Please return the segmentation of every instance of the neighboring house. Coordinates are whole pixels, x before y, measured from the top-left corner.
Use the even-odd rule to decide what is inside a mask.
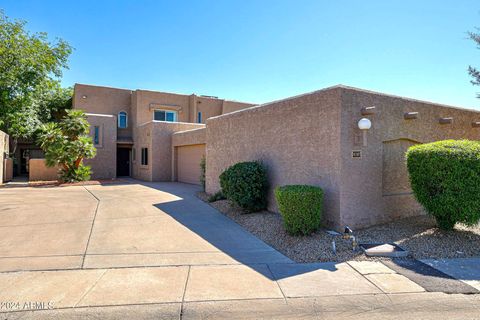
[[[171,136],[174,132],[205,127],[205,119],[252,106],[252,104],[225,100],[209,96],[186,95],[142,90],[129,90],[88,85],[76,84],[74,88],[73,109],[83,109],[87,113],[91,128],[91,133],[97,152],[96,158],[84,161],[92,167],[93,179],[111,179],[122,176],[128,176],[149,181],[171,181],[173,172],[172,160],[173,154],[171,142]],[[181,169],[187,173],[180,176],[180,181],[198,184],[200,172],[199,164],[200,160],[205,154],[205,145],[199,145],[179,150],[180,155],[184,164]]]
[[[187,96],[138,90],[134,91],[79,85],[75,85],[74,107],[90,112],[89,120],[92,125],[92,135],[97,142],[98,156],[90,161],[95,175],[110,178],[124,174],[148,181],[180,181],[198,184],[200,158],[206,153],[206,191],[211,194],[219,190],[219,175],[229,166],[241,161],[261,160],[267,167],[270,185],[269,210],[277,211],[273,191],[274,186],[289,184],[309,184],[321,186],[325,190],[324,221],[329,227],[340,229],[346,225],[355,228],[365,227],[403,217],[424,214],[412,195],[405,163],[405,152],[411,145],[447,139],[480,139],[480,112],[363,90],[340,85],[309,93],[257,106],[195,96]],[[357,123],[363,118],[371,120],[371,129],[361,131]],[[131,158],[133,162],[131,166],[124,164]],[[128,155],[123,149],[132,150]]]

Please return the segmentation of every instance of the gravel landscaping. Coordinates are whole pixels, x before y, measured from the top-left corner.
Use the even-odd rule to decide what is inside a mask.
[[[411,256],[418,259],[425,258],[462,258],[476,256],[480,256],[480,225],[475,227],[456,226],[454,231],[441,231],[436,226],[434,220],[427,216],[408,218],[358,231],[353,231],[359,242],[393,242],[405,249],[409,250]],[[232,205],[226,200],[220,200],[209,204],[264,241],[296,262],[338,261],[371,259],[360,252],[352,252],[351,243],[338,236],[334,237],[328,234],[325,229],[321,229],[310,236],[291,236],[286,233],[280,215],[267,211],[245,214],[242,209]],[[196,195],[205,202],[208,197],[205,193],[201,192]],[[337,253],[333,255],[331,242],[335,238]]]

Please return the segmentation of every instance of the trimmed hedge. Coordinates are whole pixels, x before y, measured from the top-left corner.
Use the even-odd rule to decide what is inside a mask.
[[[223,195],[229,200],[230,200],[238,205],[248,212],[252,212],[259,211],[266,208],[267,202],[268,181],[265,167],[259,162],[241,162],[230,167],[220,175],[220,183]]]
[[[431,215],[435,218],[439,227],[446,230],[451,230],[457,222],[472,226],[480,221],[480,142],[464,140],[447,140],[410,147],[406,154],[407,164],[411,186],[416,199],[425,209]]]
[[[323,191],[320,187],[305,185],[288,185],[275,188],[275,195],[279,210],[283,218],[286,231],[290,234],[295,235],[299,234],[306,235],[310,234],[320,227],[322,214],[323,200]]]

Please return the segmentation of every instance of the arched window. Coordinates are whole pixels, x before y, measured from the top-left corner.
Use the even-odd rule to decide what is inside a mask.
[[[118,128],[127,128],[128,124],[128,120],[127,113],[123,111],[120,111],[118,115]]]

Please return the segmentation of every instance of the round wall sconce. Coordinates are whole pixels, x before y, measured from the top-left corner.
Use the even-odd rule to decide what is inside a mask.
[[[371,122],[370,120],[366,118],[363,118],[358,121],[358,126],[360,130],[367,130],[371,128]]]
[[[363,118],[358,121],[358,127],[361,131],[362,129],[363,137],[363,146],[367,146],[367,130],[369,130],[370,129],[372,124],[370,120],[366,118]]]

